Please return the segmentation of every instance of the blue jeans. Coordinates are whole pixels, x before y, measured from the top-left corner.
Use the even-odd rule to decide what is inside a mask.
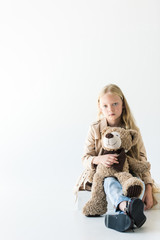
[[[123,192],[122,187],[118,180],[116,178],[112,177],[108,177],[104,179],[104,190],[107,196],[110,200],[111,202],[114,206],[117,212],[118,209],[119,211],[118,206],[122,201],[129,201],[130,199],[130,198],[123,195]],[[144,188],[144,189],[142,193],[139,198],[142,199],[144,194],[145,189],[145,185],[143,182]]]

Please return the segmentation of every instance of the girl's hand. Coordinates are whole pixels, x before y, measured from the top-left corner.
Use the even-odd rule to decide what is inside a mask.
[[[99,160],[98,158],[98,164],[101,163],[105,166],[109,168],[110,167],[115,163],[118,164],[119,163],[117,157],[119,156],[116,154],[105,154],[107,155],[98,156]]]
[[[145,192],[142,200],[144,202],[145,206],[144,210],[150,210],[148,209],[152,208],[153,204],[153,202],[152,188],[151,184],[146,184]]]

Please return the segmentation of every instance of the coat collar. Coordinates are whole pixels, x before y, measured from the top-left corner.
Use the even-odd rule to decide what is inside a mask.
[[[102,118],[100,121],[100,133],[101,133],[105,130],[108,125],[108,123],[106,119],[107,118]]]
[[[106,118],[101,118],[103,119],[99,120],[99,124],[95,124],[94,126],[95,134],[95,139],[100,139],[103,131],[105,128],[106,130],[107,124],[108,126]]]

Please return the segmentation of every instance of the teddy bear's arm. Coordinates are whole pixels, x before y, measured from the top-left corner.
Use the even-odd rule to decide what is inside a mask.
[[[150,170],[150,163],[146,161],[145,162],[141,161],[139,161],[127,155],[127,159],[129,164],[129,169],[133,171],[135,173],[144,173]]]

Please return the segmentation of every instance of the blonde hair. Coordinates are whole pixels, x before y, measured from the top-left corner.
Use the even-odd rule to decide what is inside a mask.
[[[101,112],[100,107],[100,98],[106,94],[107,93],[111,93],[117,95],[121,98],[123,106],[122,113],[121,117],[122,123],[125,127],[125,129],[130,129],[137,130],[139,133],[139,129],[137,126],[134,118],[131,112],[130,108],[126,99],[123,93],[119,87],[117,85],[113,84],[109,84],[103,88],[99,94],[98,99],[98,120],[99,120],[103,117],[104,117]],[[134,145],[128,153],[128,154],[133,157],[139,158],[140,155],[139,148],[138,144]]]

